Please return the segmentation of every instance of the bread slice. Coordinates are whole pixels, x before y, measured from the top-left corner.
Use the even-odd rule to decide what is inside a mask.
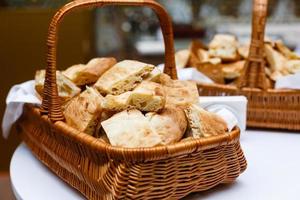
[[[148,81],[144,81],[136,87],[133,91],[129,91],[119,95],[108,95],[105,97],[105,101],[103,105],[103,108],[107,110],[112,110],[119,111],[132,108],[135,108],[142,111],[151,111],[155,112],[160,110],[164,107],[165,103],[165,93],[163,88],[160,84],[153,82]]]
[[[144,78],[144,80],[148,81],[157,82],[155,83],[160,83],[160,75],[162,74],[161,70],[157,67],[155,67],[149,74],[149,75]]]
[[[133,148],[136,147],[151,147],[156,146],[161,144],[161,138],[156,132],[152,130],[148,121],[144,115],[139,110],[133,109],[131,110],[126,110],[121,112],[114,115],[110,118],[102,122],[101,124],[108,138],[111,145],[116,146]]]
[[[184,107],[197,102],[199,97],[197,86],[195,82],[189,81],[172,80],[168,75],[162,73],[161,78],[161,84],[163,85],[166,95],[166,105],[175,105]]]
[[[217,35],[216,34],[211,42],[210,41],[209,48],[209,53],[210,57],[217,57],[222,59],[222,61],[236,61],[239,59],[239,55],[237,51],[238,45],[238,43],[236,37],[232,36],[232,35],[218,34]]]
[[[291,51],[287,46],[285,46],[283,42],[279,40],[280,41],[276,41],[275,44],[275,46],[281,54],[287,58],[288,59],[300,59],[300,56],[296,54],[297,53]]]
[[[234,79],[239,77],[240,76],[245,64],[245,60],[241,60],[243,61],[238,61],[233,63],[223,64],[221,66],[224,78],[229,79]]]
[[[224,77],[222,73],[222,68],[220,64],[214,64],[210,62],[203,62],[205,63],[201,63],[197,65],[196,66],[197,70],[201,72],[207,76],[216,83],[224,84]],[[214,59],[218,59],[220,58],[216,58]],[[218,63],[218,62],[219,61],[215,62]],[[212,60],[211,58],[210,60]]]
[[[244,59],[247,59],[249,54],[250,47],[249,43],[248,45],[242,45],[238,47],[238,52],[240,56]]]
[[[273,49],[271,45],[269,44],[265,44],[264,46],[265,48],[266,58],[268,62],[272,72],[277,71],[282,72],[286,66],[287,60],[281,53]]]
[[[211,113],[194,104],[187,108],[185,111],[187,117],[190,130],[188,133],[190,137],[191,136],[195,138],[200,138],[213,136],[223,134],[227,132],[227,126],[225,121],[220,117],[213,113]]]
[[[160,113],[150,112],[145,115],[150,124],[151,128],[161,137],[161,143],[165,145],[170,144],[172,144],[179,141],[183,136],[187,127],[187,121],[183,109],[173,106],[166,106]]]
[[[111,68],[102,75],[98,80],[94,86],[103,94],[110,94],[117,95],[133,89],[135,86],[143,80],[143,77],[145,77],[153,70],[155,66],[148,64],[136,61],[130,60],[125,60],[118,63]]]
[[[292,74],[300,72],[300,60],[290,60],[288,61],[287,62],[287,66],[286,64],[287,70],[290,72],[288,73],[292,73]]]
[[[76,129],[87,134],[92,135],[97,132],[100,127],[98,126],[100,122],[102,111],[101,103],[103,100],[103,98],[96,89],[87,87],[87,89],[79,95],[72,99],[63,106],[63,113],[65,117],[67,124]]]
[[[80,93],[81,89],[76,86],[73,82],[63,75],[60,71],[56,71],[56,78],[58,90],[58,94],[62,101],[63,102],[67,101],[76,95]],[[45,77],[45,70],[37,70],[35,76],[35,88],[38,94],[42,97],[43,97],[43,93]]]
[[[89,61],[86,65],[82,64],[74,65],[70,67],[64,71],[62,73],[71,80],[77,85],[80,86],[95,83],[102,74],[114,65],[116,64],[116,59],[114,58],[109,57],[105,58],[95,58]]]
[[[190,51],[187,49],[182,49],[184,50],[180,50],[175,53],[175,57],[176,67],[178,68],[182,68],[186,67],[187,64],[190,56]]]

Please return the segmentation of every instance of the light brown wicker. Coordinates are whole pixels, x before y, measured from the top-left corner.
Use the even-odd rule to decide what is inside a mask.
[[[171,145],[149,148],[124,148],[112,146],[98,139],[69,127],[64,121],[57,93],[55,78],[56,60],[57,25],[65,14],[75,8],[91,6],[99,6],[116,4],[142,6],[149,6],[158,14],[163,33],[165,45],[166,71],[172,78],[176,79],[176,71],[174,63],[173,32],[170,19],[165,10],[153,0],[113,0],[107,1],[101,0],[86,0],[84,1],[74,1],[66,5],[57,12],[50,25],[48,40],[48,62],[45,85],[45,93],[43,101],[43,107],[40,109],[28,104],[24,105],[24,111],[16,126],[23,139],[37,157],[56,174],[66,182],[79,191],[89,199],[179,199],[193,192],[206,190],[219,184],[233,182],[246,168],[246,161],[240,147],[239,138],[240,133],[238,128],[227,134],[209,138],[188,140]]]
[[[238,81],[237,86],[231,86],[219,84],[206,84],[200,83],[198,84],[199,94],[203,96],[222,96],[243,95],[247,97],[248,99],[247,127],[268,128],[281,129],[296,130],[300,130],[300,90],[279,90],[268,88],[268,86],[264,69],[265,65],[264,56],[264,36],[267,14],[267,8],[268,0],[253,0],[252,35],[249,56],[247,60],[243,71]]]

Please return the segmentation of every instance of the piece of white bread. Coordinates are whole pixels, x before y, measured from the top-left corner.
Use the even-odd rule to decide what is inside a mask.
[[[175,53],[175,59],[176,67],[178,68],[182,68],[186,67],[187,64],[190,56],[190,51],[187,49],[182,49],[184,50],[180,50]]]
[[[282,55],[283,55],[288,59],[300,59],[300,56],[298,55],[294,52],[293,52],[286,46],[284,44],[281,40],[277,40],[279,41],[275,41],[275,46]]]
[[[80,93],[81,89],[76,86],[73,82],[63,75],[60,71],[56,71],[56,79],[58,90],[58,94],[62,101],[63,102],[67,101],[76,95]],[[45,70],[37,70],[35,76],[35,88],[40,97],[43,97],[43,93],[45,77]]]
[[[264,46],[265,48],[266,58],[269,64],[270,68],[272,72],[277,71],[282,72],[284,69],[286,65],[287,59],[279,52],[273,49],[271,45],[269,44],[265,44]]]
[[[292,73],[292,74],[300,72],[300,60],[288,60],[287,63],[286,68],[287,66],[287,70],[290,72],[288,73]]]
[[[102,74],[114,65],[116,64],[116,59],[111,57],[106,57],[108,58],[102,57],[104,58],[95,58],[89,61],[86,65],[82,64],[74,65],[70,67],[64,71],[62,73],[77,85],[80,86],[95,83]]]
[[[215,114],[207,111],[197,105],[194,104],[187,108],[185,111],[188,121],[188,123],[190,131],[188,132],[189,136],[196,138],[208,137],[217,135],[224,134],[227,132],[227,127],[226,123],[222,118]]]
[[[243,59],[247,59],[249,54],[250,46],[249,44],[245,45],[242,45],[238,47],[238,52],[239,54]]]
[[[239,59],[239,55],[237,51],[238,45],[237,39],[233,35],[217,34],[217,36],[216,34],[211,42],[210,41],[209,48],[209,53],[210,57],[216,57],[220,58],[224,61],[236,61]]]
[[[149,122],[152,129],[153,130],[161,137],[161,143],[165,145],[170,144],[172,144],[179,141],[183,136],[187,127],[187,121],[183,109],[175,107],[176,106],[166,106],[160,113],[150,112],[145,115]]]
[[[110,144],[114,146],[134,148],[135,147],[151,147],[156,146],[161,144],[161,137],[157,133],[153,131],[148,121],[144,115],[139,110],[133,109],[131,110],[126,110],[118,113],[114,115],[110,118],[102,122],[101,124],[109,140]]]
[[[105,72],[98,80],[95,84],[94,86],[98,89],[100,93],[105,94],[110,94],[117,95],[133,89],[135,86],[143,80],[143,77],[146,77],[154,68],[154,66],[152,65],[136,61],[130,60],[125,60],[118,63]]]
[[[138,85],[133,91],[129,91],[119,95],[107,95],[103,104],[103,108],[107,110],[120,111],[127,109],[134,108],[135,108],[142,111],[151,111],[155,112],[160,110],[165,106],[166,96],[165,98],[165,93],[163,87],[159,84],[154,82],[148,81],[144,81]]]
[[[239,77],[240,76],[245,64],[245,60],[241,60],[243,61],[239,61],[231,63],[222,64],[221,66],[224,78],[229,79],[234,79]]]
[[[163,85],[166,95],[166,105],[173,105],[182,106],[184,107],[192,104],[198,102],[199,95],[196,83],[191,81],[187,81],[173,80],[167,75],[162,73],[161,78],[161,84]]]
[[[167,107],[158,113],[150,112],[144,116],[139,110],[134,109],[130,110],[126,110],[116,114],[107,120],[101,123],[104,130],[110,142],[113,146],[130,147],[151,147],[155,146],[162,145],[172,144],[179,141],[183,136],[187,126],[187,123],[184,112],[180,108],[172,107]]]
[[[161,70],[157,67],[156,67],[149,73],[150,74],[143,79],[149,81],[150,81],[158,83],[160,83],[160,75],[162,74]]]
[[[100,129],[100,122],[102,110],[101,103],[103,100],[103,98],[97,90],[93,88],[87,87],[85,91],[84,91],[79,95],[75,97],[68,102],[63,106],[63,113],[65,117],[66,123],[72,127],[82,132],[92,135]]]

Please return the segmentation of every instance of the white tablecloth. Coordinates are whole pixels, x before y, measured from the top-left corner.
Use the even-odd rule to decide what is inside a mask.
[[[195,199],[209,200],[289,200],[300,199],[300,133],[296,133],[250,130],[243,134],[241,138],[242,147],[248,162],[248,169],[239,177],[235,183],[228,185],[220,185],[208,191],[190,195],[184,200],[197,200]],[[10,172],[13,188],[18,199],[29,200],[66,200],[75,200],[84,199],[80,194],[67,185],[53,174],[36,159],[24,144],[21,144],[14,153],[11,163]]]

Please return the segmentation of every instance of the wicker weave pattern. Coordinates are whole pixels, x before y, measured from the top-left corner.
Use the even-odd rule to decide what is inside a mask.
[[[269,89],[267,88],[266,77],[264,69],[265,64],[263,56],[264,54],[264,33],[266,22],[268,0],[253,0],[252,34],[249,56],[246,62],[245,66],[240,78],[239,78],[237,87],[229,86],[218,84],[204,84],[200,83],[198,84],[199,94],[203,96],[222,96],[243,95],[247,97],[248,101],[247,126],[250,127],[265,128],[284,129],[296,131],[296,130],[300,130],[300,90],[281,90]]]
[[[103,199],[107,200],[116,199],[179,199],[192,192],[206,190],[218,184],[232,182],[246,169],[246,162],[239,143],[239,129],[234,130],[230,133],[203,139],[195,139],[171,145],[148,148],[127,148],[115,147],[89,135],[78,131],[70,127],[64,122],[61,112],[61,106],[57,93],[57,87],[55,78],[56,62],[57,28],[59,23],[65,14],[74,9],[79,7],[110,5],[114,4],[142,6],[148,6],[154,9],[158,15],[163,32],[165,45],[165,70],[173,79],[177,78],[175,65],[172,27],[170,19],[166,12],[158,3],[153,0],[78,0],[68,4],[58,11],[53,18],[49,29],[47,62],[46,77],[43,102],[41,110],[30,105],[25,105],[23,114],[16,124],[23,139],[37,157],[55,173],[65,181],[78,190],[89,199]]]
[[[221,183],[226,183],[234,181],[246,168],[246,162],[239,144],[239,131],[235,130],[226,137],[226,141],[222,138],[212,138],[195,140],[198,144],[194,151],[187,154],[175,151],[168,153],[163,160],[159,158],[124,162],[124,160],[111,159],[107,154],[103,153],[105,144],[101,142],[97,145],[86,145],[86,141],[80,140],[81,144],[78,140],[86,135],[82,133],[78,135],[72,132],[62,134],[58,131],[60,123],[53,125],[47,117],[41,117],[37,109],[34,109],[30,106],[26,106],[23,116],[18,123],[18,127],[23,139],[29,146],[37,157],[55,173],[68,183],[77,189],[89,199],[178,199],[183,197],[192,192],[207,190]],[[190,142],[187,141],[182,143],[188,146]],[[66,137],[67,134],[74,135],[74,137]]]

